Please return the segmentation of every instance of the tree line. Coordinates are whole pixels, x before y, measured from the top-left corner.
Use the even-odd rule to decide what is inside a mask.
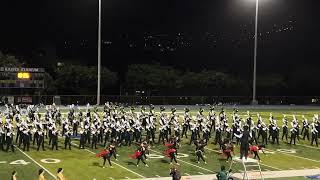
[[[252,78],[234,74],[235,73],[203,69],[202,71],[196,72],[178,69],[170,66],[165,66],[156,63],[152,64],[132,64],[128,65],[128,69],[125,75],[121,76],[117,73],[105,67],[101,67],[101,94],[110,95],[116,95],[121,93],[123,95],[133,95],[137,92],[143,92],[147,96],[157,95],[168,96],[174,95],[175,96],[233,96],[250,96],[252,93]],[[53,95],[92,95],[96,94],[97,80],[97,66],[89,66],[69,64],[62,64],[51,68],[54,70],[45,73],[45,83],[44,94]],[[293,73],[291,77],[286,77],[279,73],[273,73],[258,75],[257,80],[257,89],[258,95],[273,96],[290,95],[292,88],[303,91],[300,95],[307,95],[312,93],[316,90],[310,87],[315,87],[319,90],[319,85],[312,86],[312,84],[305,80],[311,77],[306,70],[304,74],[298,74]],[[34,64],[27,64],[13,56],[4,54],[0,52],[0,66],[9,67],[34,67]],[[306,90],[304,87],[311,88]]]

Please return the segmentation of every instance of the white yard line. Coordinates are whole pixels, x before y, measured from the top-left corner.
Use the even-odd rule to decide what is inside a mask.
[[[162,176],[156,175],[154,176],[159,177],[160,177]]]
[[[297,177],[313,175],[318,174],[318,170],[316,169],[308,169],[306,170],[295,170],[275,171],[262,171],[262,175],[264,179],[275,178],[283,178],[290,179],[290,177]],[[208,174],[206,175],[196,175],[187,177],[193,180],[211,180],[217,175],[215,174]],[[248,172],[249,178],[250,179],[260,179],[260,175],[258,176],[257,177],[257,172]],[[159,178],[147,178],[147,180],[164,180],[173,179],[170,177],[163,177]],[[235,173],[231,176],[238,179],[242,179],[243,177],[243,173]]]
[[[43,169],[54,178],[56,178],[54,174],[53,174],[48,170],[45,168],[40,164],[32,158],[27,154],[20,149],[19,147],[15,146],[18,150],[26,156],[35,163]]]
[[[120,167],[138,176],[142,178],[146,178],[144,176],[129,169],[119,164],[114,162],[115,161],[110,161],[114,164],[115,164]],[[97,154],[87,149],[85,149],[86,151],[92,154]],[[77,144],[73,143],[71,144],[73,144],[77,146],[79,146]]]
[[[320,148],[318,147],[310,146],[302,144],[295,144],[297,145],[306,147],[314,149],[319,149],[320,151]]]
[[[211,149],[206,147],[205,148],[205,149],[213,152],[217,152],[220,153],[220,151]]]
[[[200,172],[198,172],[199,174],[204,175],[204,173]]]
[[[270,151],[277,152],[278,153],[285,154],[285,155],[294,157],[307,160],[315,162],[320,163],[320,161],[318,160],[316,160],[312,159],[299,156],[298,156],[291,154],[283,152],[275,151],[268,149]]]
[[[7,162],[5,161],[0,161],[0,164],[5,164]]]
[[[84,150],[92,154],[97,154],[89,150],[85,149]]]
[[[260,165],[274,169],[282,171],[284,169],[282,169],[275,167],[271,166],[261,163],[260,164]]]
[[[210,169],[203,168],[201,167],[190,163],[182,160],[180,158],[179,161],[183,162],[192,166],[202,169],[206,171],[214,173],[212,172],[214,171],[208,170]],[[150,149],[150,151],[157,152],[155,153],[161,154],[163,153]]]
[[[185,175],[190,176],[190,175],[191,174],[185,173]]]

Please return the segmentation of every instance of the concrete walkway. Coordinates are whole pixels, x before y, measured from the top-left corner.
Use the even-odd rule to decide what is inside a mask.
[[[282,178],[289,177],[308,176],[316,175],[320,174],[320,169],[306,169],[302,170],[295,170],[275,171],[263,171],[262,174],[263,178],[267,179],[270,178]],[[210,174],[208,175],[203,175],[187,176],[183,176],[182,180],[211,180],[216,179],[216,175],[214,174]],[[249,179],[260,179],[260,173],[258,172],[248,172]],[[147,178],[145,179],[152,180],[170,180],[173,178],[171,177],[160,177],[158,178]],[[235,179],[241,179],[243,178],[243,174],[241,173],[236,173],[231,176]]]

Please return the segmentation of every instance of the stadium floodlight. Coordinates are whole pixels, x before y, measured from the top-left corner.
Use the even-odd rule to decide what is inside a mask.
[[[258,104],[258,102],[256,98],[256,73],[257,55],[258,32],[258,14],[259,4],[259,0],[256,0],[255,18],[255,31],[254,48],[254,59],[253,76],[253,92],[252,103],[253,105]]]
[[[97,73],[97,105],[100,105],[100,97],[101,83],[100,85],[101,81],[101,0],[97,0],[99,1],[98,4],[99,4],[98,6],[99,10],[97,11],[99,11],[98,24],[98,63],[97,68],[98,66]]]

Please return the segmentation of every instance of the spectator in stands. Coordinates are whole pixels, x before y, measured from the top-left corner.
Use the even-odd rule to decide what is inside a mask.
[[[57,176],[57,180],[65,180],[65,178],[63,174],[63,169],[61,168],[59,168],[57,172],[58,173]]]
[[[170,175],[172,176],[172,180],[180,180],[181,178],[180,172],[176,167],[172,167],[170,170]]]
[[[225,166],[223,165],[221,167],[221,171],[219,173],[218,172],[216,176],[218,180],[227,180],[228,178],[228,174],[225,169]]]
[[[16,173],[18,172],[14,171],[12,173],[12,180],[17,180],[16,176],[18,174]]]
[[[43,169],[39,169],[39,174],[38,172],[39,177],[38,180],[45,180],[44,175],[45,171]]]

